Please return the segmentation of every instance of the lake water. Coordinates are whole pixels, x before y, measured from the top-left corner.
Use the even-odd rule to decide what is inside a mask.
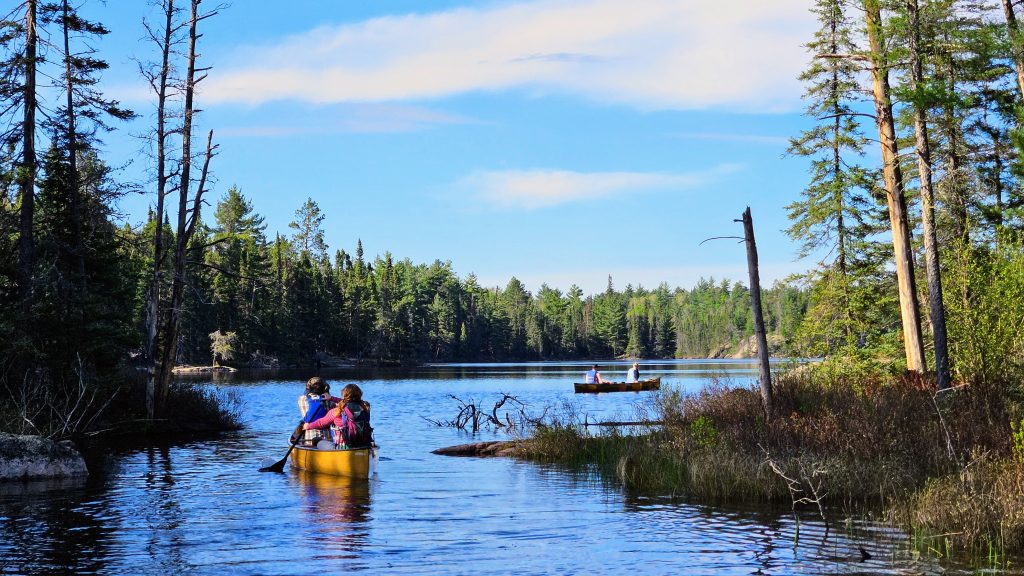
[[[562,409],[567,403],[590,420],[631,417],[652,398],[649,392],[574,396],[571,385],[587,369],[583,363],[441,365],[379,372],[339,371],[326,374],[337,394],[344,382],[358,382],[373,407],[373,422],[381,456],[377,476],[368,481],[304,474],[287,468],[283,474],[257,473],[261,460],[281,458],[298,417],[296,399],[308,374],[259,378],[231,377],[214,383],[221,390],[237,390],[244,398],[244,430],[212,441],[188,442],[157,448],[119,450],[107,456],[104,469],[85,483],[0,484],[0,574],[96,574],[290,574],[372,570],[387,574],[864,574],[972,573],[971,568],[913,552],[905,534],[868,522],[854,522],[829,530],[808,510],[798,526],[788,510],[702,506],[659,497],[626,494],[614,481],[589,473],[510,459],[451,458],[430,454],[432,449],[470,441],[503,437],[491,431],[478,435],[436,426],[425,419],[452,419],[459,407],[449,394],[490,407],[504,393],[513,394],[536,412],[546,405]],[[718,376],[743,385],[756,378],[756,366],[744,361],[681,361],[642,364],[643,377],[662,376],[663,387],[694,391]],[[607,363],[602,374],[621,378],[628,365]],[[859,547],[873,556],[862,563]]]

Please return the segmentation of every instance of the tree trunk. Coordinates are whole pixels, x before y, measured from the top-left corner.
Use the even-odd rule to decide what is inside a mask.
[[[744,228],[750,286],[750,291],[760,371],[760,387],[766,420],[770,420],[773,412],[773,395],[765,325],[761,301],[761,291],[759,278],[758,257],[750,208],[748,206],[742,216],[742,221]]]
[[[925,370],[924,354],[914,272],[910,230],[908,223],[903,179],[899,163],[899,153],[893,118],[888,75],[888,67],[881,27],[881,13],[878,0],[864,0],[865,15],[870,48],[872,87],[883,162],[883,174],[892,233],[906,359],[908,370],[921,372]]]
[[[1003,7],[1011,44],[1011,52],[1015,67],[1018,86],[1021,93],[1024,97],[1024,55],[1021,54],[1018,24],[1012,3],[1012,0],[1001,0]]]
[[[929,292],[929,300],[933,332],[938,389],[943,390],[950,386],[949,364],[945,315],[942,297],[941,276],[934,220],[934,194],[932,184],[931,160],[926,113],[926,103],[922,101],[921,87],[923,78],[920,49],[920,22],[917,0],[909,0],[907,4],[909,9],[911,19],[910,42],[911,76],[912,87],[915,92],[914,115],[915,149],[919,173],[922,210],[923,231],[926,263],[926,273]]]
[[[156,227],[153,240],[153,267],[147,299],[146,314],[146,336],[144,352],[148,373],[147,377],[146,398],[147,417],[152,420],[156,417],[157,401],[157,385],[160,369],[158,329],[160,324],[160,298],[165,252],[163,241],[164,204],[167,192],[166,146],[167,94],[170,71],[170,53],[173,25],[174,4],[173,0],[167,0],[164,6],[165,25],[160,43],[162,55],[161,66],[156,79],[156,86],[158,99],[156,137],[157,155],[157,198],[155,220]]]
[[[967,242],[969,234],[968,221],[967,190],[961,173],[963,169],[963,160],[958,143],[963,139],[962,125],[957,119],[952,98],[946,98],[943,104],[943,122],[946,135],[948,150],[946,177],[950,185],[951,192],[947,196],[947,205],[952,218],[953,236],[957,241]],[[943,58],[948,94],[956,94],[956,68],[952,54],[946,54]],[[947,33],[944,38],[945,43],[953,44]]]
[[[34,213],[34,190],[36,175],[35,131],[36,127],[36,66],[38,38],[36,24],[37,0],[27,0],[25,20],[26,42],[24,92],[24,110],[22,130],[23,138],[23,157],[20,178],[21,197],[19,239],[19,266],[18,270],[19,290],[22,304],[27,311],[30,304],[35,253],[33,233]]]
[[[164,343],[157,372],[157,413],[161,411],[167,399],[171,374],[176,358],[177,339],[186,280],[186,269],[187,248],[189,240],[186,234],[188,215],[188,203],[191,180],[191,140],[194,109],[196,44],[197,38],[198,8],[199,0],[193,0],[189,25],[189,43],[184,91],[180,180],[177,187],[178,195],[178,207],[172,282],[169,313],[165,324],[163,338]]]
[[[66,104],[67,110],[67,148],[69,172],[68,192],[69,196],[69,208],[72,215],[73,229],[72,249],[76,268],[77,277],[73,285],[80,290],[84,286],[86,272],[85,265],[85,254],[83,236],[81,224],[82,214],[81,209],[82,205],[77,163],[77,136],[75,119],[72,59],[70,48],[68,23],[69,19],[69,9],[68,0],[63,0],[63,37],[65,57]]]

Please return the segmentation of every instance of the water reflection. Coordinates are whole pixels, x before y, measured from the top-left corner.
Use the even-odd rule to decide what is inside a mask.
[[[302,514],[309,528],[311,544],[318,546],[319,557],[341,559],[358,558],[358,553],[367,542],[369,531],[368,522],[371,512],[371,480],[343,477],[292,470],[295,484],[299,487]]]
[[[27,574],[103,573],[110,554],[109,543],[113,529],[96,514],[92,493],[86,480],[78,479],[0,483],[0,573]]]

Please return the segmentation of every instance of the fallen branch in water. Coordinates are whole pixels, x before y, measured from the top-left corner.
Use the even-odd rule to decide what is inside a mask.
[[[798,472],[799,478],[793,478],[786,475],[779,464],[771,456],[767,449],[758,444],[765,456],[765,462],[773,472],[785,481],[790,492],[792,503],[791,508],[795,520],[799,522],[796,510],[797,504],[813,504],[817,506],[821,518],[825,525],[827,535],[829,528],[829,523],[823,508],[823,502],[828,493],[823,490],[828,471],[817,465],[808,466],[802,461],[798,461]]]
[[[448,396],[458,402],[460,406],[459,411],[452,420],[436,420],[420,416],[425,420],[439,427],[451,427],[463,430],[470,429],[474,434],[482,427],[511,430],[522,427],[526,424],[542,425],[548,411],[547,407],[539,417],[532,417],[527,412],[527,405],[516,397],[507,393],[501,393],[502,397],[496,401],[489,414],[479,403],[471,399],[466,401],[454,395]],[[516,419],[513,419],[507,404],[515,406]],[[498,411],[504,407],[506,411],[500,415]]]

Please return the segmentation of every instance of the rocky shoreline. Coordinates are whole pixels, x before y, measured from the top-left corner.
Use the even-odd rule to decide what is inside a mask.
[[[0,433],[0,481],[71,478],[83,478],[89,475],[85,460],[70,441],[58,442],[38,436],[29,436]]]

